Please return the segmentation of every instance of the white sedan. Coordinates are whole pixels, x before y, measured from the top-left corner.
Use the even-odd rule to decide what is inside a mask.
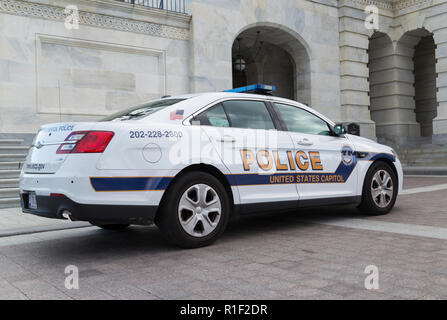
[[[337,125],[316,111],[297,102],[266,95],[229,92],[220,92],[162,98],[118,113],[97,122],[56,123],[42,126],[38,132],[24,164],[20,178],[21,205],[24,212],[51,218],[88,221],[106,229],[124,228],[131,224],[147,225],[154,222],[168,239],[179,246],[189,248],[207,245],[216,240],[224,231],[232,215],[278,210],[298,210],[303,207],[336,204],[357,204],[360,211],[372,215],[386,214],[393,208],[398,192],[402,190],[403,177],[401,164],[395,152],[390,147],[347,133],[344,125]]]

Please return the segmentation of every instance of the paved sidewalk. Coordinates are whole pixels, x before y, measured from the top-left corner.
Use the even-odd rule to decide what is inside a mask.
[[[0,210],[0,233],[6,230],[42,227],[47,226],[52,229],[57,226],[63,228],[72,225],[74,222],[63,220],[46,218],[24,213],[22,212],[21,208],[5,208]],[[439,185],[447,183],[447,176],[441,177],[419,176],[421,177],[406,177],[404,181],[404,190],[417,188],[435,185]]]
[[[0,237],[21,234],[41,232],[48,230],[53,230],[71,228],[75,228],[89,224],[81,222],[73,222],[65,220],[46,218],[24,213],[22,212],[21,208],[4,208],[0,210]]]
[[[447,190],[439,187],[447,184],[447,178],[406,178],[404,189],[414,192],[399,197],[393,211],[386,216],[370,217],[362,215],[352,206],[337,206],[302,210],[295,212],[266,214],[244,217],[232,222],[222,238],[211,246],[194,250],[181,250],[167,243],[156,227],[133,227],[119,231],[109,231],[94,227],[20,235],[0,238],[0,299],[447,299]],[[6,210],[18,227],[23,227],[32,223],[45,227],[49,222],[54,227],[70,225],[70,222],[56,221],[21,214],[18,209]],[[65,269],[69,264],[79,268],[79,290],[65,289]],[[364,270],[370,266],[377,266],[380,288],[376,290],[369,290],[364,286],[368,274]],[[15,219],[25,219],[22,223]]]
[[[50,231],[69,228],[76,228],[82,226],[89,226],[88,223],[46,218],[24,213],[22,212],[21,208],[5,208],[0,210],[0,237],[5,236],[38,232],[42,232],[46,230]],[[419,176],[417,177],[405,177],[404,182],[404,194],[408,191],[412,191],[413,190],[418,193],[421,191],[420,188],[436,186],[442,186],[441,190],[430,190],[431,192],[436,191],[440,193],[447,192],[447,187],[443,188],[447,182],[447,176],[440,176],[436,177],[426,176]],[[423,208],[427,204],[416,201],[412,206]],[[447,216],[442,214],[440,218],[444,219],[442,226],[447,226]],[[407,201],[412,202],[415,200],[410,197]],[[419,224],[427,224],[426,222],[418,221]],[[404,214],[408,214],[407,209]],[[424,218],[418,215],[420,219]],[[430,193],[428,196],[432,196]]]
[[[62,224],[67,224],[68,222],[64,220],[53,219],[45,218],[40,217],[29,214],[22,213],[21,208],[5,208],[0,210],[0,231],[13,229],[20,228],[42,226],[46,225],[50,226]]]

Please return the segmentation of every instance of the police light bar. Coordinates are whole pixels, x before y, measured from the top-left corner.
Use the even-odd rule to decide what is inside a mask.
[[[247,86],[223,91],[225,92],[246,93],[264,94],[269,94],[275,91],[276,91],[276,87],[271,85],[257,84],[253,84],[255,85],[251,85]]]

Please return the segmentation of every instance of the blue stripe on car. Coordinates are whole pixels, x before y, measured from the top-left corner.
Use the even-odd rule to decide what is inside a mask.
[[[353,157],[353,162],[348,165],[342,161],[334,173],[315,172],[289,172],[270,174],[258,174],[254,173],[238,174],[228,174],[226,177],[231,186],[267,185],[274,184],[281,184],[281,182],[273,183],[271,181],[272,177],[293,177],[293,183],[317,183],[312,180],[305,182],[307,178],[318,177],[318,183],[345,183],[348,179],[359,161],[365,160],[370,161],[374,161],[381,158],[385,158],[395,162],[396,160],[394,156],[384,153],[367,153],[364,158]],[[167,187],[174,177],[91,177],[90,179],[93,189],[98,192],[129,191],[164,191]],[[330,177],[339,179],[333,182]],[[284,183],[291,183],[283,179]]]
[[[138,191],[146,191],[161,190],[165,190],[173,178],[169,177],[90,177],[91,184],[95,191]]]

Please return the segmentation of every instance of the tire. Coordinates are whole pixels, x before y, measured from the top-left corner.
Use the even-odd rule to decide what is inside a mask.
[[[398,181],[393,169],[386,162],[379,161],[372,164],[367,173],[365,179],[362,192],[362,199],[360,204],[358,207],[362,213],[373,216],[380,215],[384,215],[390,212],[394,206],[397,197],[398,187]]]
[[[97,224],[90,222],[93,225],[101,228],[105,230],[122,230],[127,228],[128,226],[129,228],[129,224]]]
[[[218,239],[227,227],[230,215],[230,203],[229,196],[225,188],[219,180],[213,176],[205,172],[196,171],[184,174],[170,186],[164,199],[159,209],[155,222],[167,240],[172,243],[182,248],[197,248],[209,245]],[[207,195],[201,197],[200,194]]]

